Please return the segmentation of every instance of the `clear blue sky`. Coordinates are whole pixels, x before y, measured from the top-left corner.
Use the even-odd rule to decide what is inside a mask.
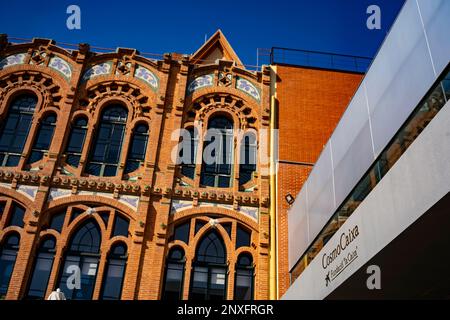
[[[57,41],[74,43],[87,42],[93,45],[105,47],[129,47],[138,49],[142,52],[161,53],[169,52],[194,53],[203,42],[206,34],[210,37],[219,27],[223,31],[244,64],[256,65],[256,49],[276,46],[373,57],[379,47],[405,0],[268,0],[257,1],[229,0],[225,1],[205,0],[164,1],[158,0],[137,1],[133,0],[122,1],[76,0],[41,0],[37,1],[12,1],[4,2],[0,11],[0,33],[6,33],[10,36],[29,38],[36,37],[52,38]],[[66,25],[66,9],[71,3],[81,7],[81,30],[67,30]],[[367,16],[366,8],[373,3],[381,8],[382,30],[367,30],[366,25]]]

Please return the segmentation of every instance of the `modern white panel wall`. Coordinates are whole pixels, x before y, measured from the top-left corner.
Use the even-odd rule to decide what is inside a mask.
[[[303,188],[300,192],[288,216],[289,230],[289,267],[292,268],[360,179],[427,92],[450,61],[450,0],[407,0],[396,21],[374,60],[364,79],[319,158]],[[308,236],[299,234],[308,230]],[[301,226],[306,222],[309,226]]]

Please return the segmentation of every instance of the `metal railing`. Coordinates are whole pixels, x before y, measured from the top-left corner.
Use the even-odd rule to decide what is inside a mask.
[[[372,58],[365,57],[323,52],[277,47],[272,47],[270,55],[270,64],[274,65],[279,64],[283,64],[301,66],[316,68],[356,72],[365,73],[372,62]]]

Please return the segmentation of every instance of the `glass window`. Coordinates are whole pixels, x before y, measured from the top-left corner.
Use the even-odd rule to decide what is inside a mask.
[[[195,223],[195,235],[206,223],[206,222],[202,220],[197,219]]]
[[[32,117],[37,103],[37,97],[30,95],[22,95],[17,98],[10,104],[6,118],[0,120],[0,166],[17,166],[19,162],[26,140],[28,136],[32,121]]]
[[[227,273],[226,260],[226,251],[224,243],[216,231],[213,230],[203,237],[197,248],[195,261],[194,262],[193,274],[191,282],[190,295],[190,299],[195,300],[221,300],[226,299]]]
[[[185,135],[188,135],[188,137],[183,137],[182,143],[182,147],[180,151],[180,156],[182,160],[181,163],[181,173],[185,176],[189,178],[194,179],[195,172],[196,158],[198,142],[198,131],[195,127],[191,127],[186,129]]]
[[[239,225],[237,226],[236,235],[236,249],[240,248],[241,247],[249,247],[251,243],[251,233],[241,226]]]
[[[218,117],[211,118],[208,125],[208,130],[205,137],[201,178],[201,184],[205,186],[220,187],[230,187],[231,183],[233,156],[233,149],[234,145],[233,140],[233,123],[225,117],[217,116]]]
[[[176,226],[175,227],[174,229],[173,240],[179,240],[184,242],[187,244],[189,243],[190,223],[190,221],[186,222]]]
[[[22,228],[24,227],[24,223],[25,209],[18,205],[14,203],[12,206],[11,211],[11,215],[9,219],[9,224],[8,222],[7,226],[17,226]]]
[[[103,111],[100,124],[91,148],[89,162],[86,168],[86,172],[92,175],[101,176],[116,176],[125,132],[125,126],[128,113],[126,109],[119,105],[113,105],[108,107]]]
[[[129,173],[134,171],[138,169],[143,162],[145,158],[145,154],[147,147],[149,133],[148,132],[148,126],[145,124],[139,124],[135,129],[133,133],[129,150],[125,169],[125,173]]]
[[[88,120],[84,117],[79,117],[74,121],[66,149],[66,163],[74,167],[78,167],[85,140],[88,127]]]
[[[94,290],[97,273],[100,254],[101,236],[100,231],[95,221],[89,220],[79,227],[79,228],[72,237],[63,261],[59,284],[59,288],[63,291],[67,299],[72,300],[88,300],[92,299],[93,290]]]
[[[121,236],[128,237],[129,221],[129,220],[123,217],[119,214],[116,214],[115,217],[114,221],[114,225],[112,237],[119,236]]]
[[[182,297],[183,289],[184,271],[185,257],[184,252],[181,248],[175,247],[171,249],[167,258],[166,265],[164,287],[162,297],[163,300],[180,300]]]
[[[235,285],[234,294],[234,300],[253,300],[253,283],[254,281],[253,276],[254,272],[252,262],[252,257],[248,254],[241,254],[238,258],[236,265]]]
[[[20,239],[18,234],[12,233],[6,237],[0,247],[0,298],[4,298],[6,296],[8,289],[11,276],[15,265]]]
[[[62,212],[54,215],[53,216],[51,219],[50,225],[50,229],[53,229],[61,233],[63,226],[66,212]]]
[[[45,299],[45,295],[54,260],[55,248],[56,242],[54,238],[50,237],[42,242],[37,254],[29,287],[27,297],[33,299]]]
[[[123,283],[125,272],[127,260],[127,249],[125,244],[120,243],[113,246],[108,256],[108,260],[105,269],[105,275],[103,283],[103,287],[101,297],[101,299],[106,300],[120,300],[122,292]]]
[[[257,152],[257,147],[256,138],[254,133],[246,133],[241,144],[240,155],[240,159],[239,182],[240,185],[244,184],[248,182],[253,178],[253,174],[256,170]]]
[[[36,139],[35,139],[28,162],[29,164],[41,160],[46,152],[49,150],[53,135],[56,124],[56,117],[53,113],[45,117],[40,124],[39,127]]]

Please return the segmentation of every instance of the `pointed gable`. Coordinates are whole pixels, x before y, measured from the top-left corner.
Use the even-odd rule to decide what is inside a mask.
[[[191,63],[196,64],[209,64],[213,63],[218,59],[228,60],[233,61],[239,66],[243,66],[241,61],[235,52],[222,32],[219,29],[215,34],[208,39],[203,46],[202,46],[192,55],[191,59]]]

